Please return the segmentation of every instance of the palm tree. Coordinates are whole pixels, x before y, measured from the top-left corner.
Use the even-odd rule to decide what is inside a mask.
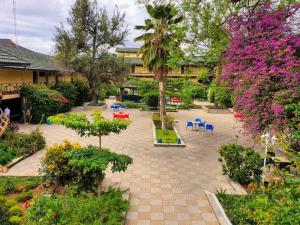
[[[177,31],[178,25],[182,22],[183,18],[178,12],[176,8],[173,4],[169,4],[165,5],[161,4],[155,4],[153,5],[146,5],[146,9],[148,13],[150,18],[146,19],[144,25],[139,26],[135,26],[135,29],[144,31],[144,34],[136,38],[135,37],[135,41],[144,41],[143,45],[140,47],[139,52],[142,56],[142,60],[145,67],[150,71],[154,72],[156,80],[158,80],[159,85],[159,96],[160,116],[162,123],[162,129],[166,129],[165,122],[165,117],[166,113],[165,106],[165,80],[169,70],[168,61],[170,58],[173,51],[179,47],[179,41]]]

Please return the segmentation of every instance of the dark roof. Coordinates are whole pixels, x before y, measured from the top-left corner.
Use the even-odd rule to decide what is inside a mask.
[[[118,47],[117,49],[116,47],[116,52],[121,53],[137,53],[139,48],[129,47]]]
[[[53,62],[51,57],[47,55],[32,51],[16,44],[11,40],[9,39],[0,39],[0,50],[14,56],[16,58],[17,58],[30,64],[26,66],[27,69],[32,70],[57,71],[60,70],[58,65]],[[15,68],[19,68],[17,64],[13,64],[6,66],[7,67]],[[3,61],[5,60],[9,61],[10,56],[6,55],[7,58],[3,59]],[[2,56],[5,57],[5,54]]]
[[[30,62],[24,60],[14,55],[0,49],[0,66],[16,66],[25,67],[31,64],[30,63]]]

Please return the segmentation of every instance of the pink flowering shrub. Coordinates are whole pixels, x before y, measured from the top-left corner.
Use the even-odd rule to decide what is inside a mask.
[[[255,135],[263,132],[268,129],[286,130],[289,125],[289,119],[286,110],[286,105],[299,101],[299,94],[296,89],[300,86],[299,70],[300,60],[296,55],[296,51],[300,49],[300,34],[292,30],[290,20],[300,7],[300,4],[295,4],[289,8],[279,9],[274,8],[271,4],[266,3],[253,12],[231,17],[229,21],[228,31],[230,36],[230,46],[224,55],[224,63],[222,79],[227,82],[230,88],[236,96],[236,101],[234,106],[234,110],[245,115],[243,119],[245,129],[251,134]]]

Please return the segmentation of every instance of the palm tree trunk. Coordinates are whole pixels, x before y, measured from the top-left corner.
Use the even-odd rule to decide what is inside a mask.
[[[161,126],[163,130],[166,129],[166,120],[165,115],[166,117],[165,100],[165,81],[164,79],[160,79],[159,82],[159,109],[161,121]]]

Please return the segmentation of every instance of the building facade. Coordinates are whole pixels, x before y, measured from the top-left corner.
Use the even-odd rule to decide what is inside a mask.
[[[116,49],[117,56],[122,57],[124,57],[125,61],[130,65],[130,72],[129,76],[143,78],[154,78],[154,73],[150,71],[148,71],[146,67],[144,67],[142,62],[141,59],[141,55],[138,54],[138,48],[134,48],[122,47]],[[189,76],[192,80],[197,81],[199,76],[202,72],[207,72],[212,69],[211,65],[208,64],[203,61],[200,60],[196,62],[182,63],[181,65],[178,69],[172,70],[169,72],[168,77],[171,78],[179,78]]]
[[[21,103],[19,89],[23,84],[43,84],[49,86],[59,81],[69,81],[80,78],[80,75],[73,75],[54,62],[53,58],[47,55],[32,51],[28,49],[16,44],[11,39],[0,39],[0,90],[2,95],[0,107],[10,106],[12,108],[12,112],[18,114],[20,113]]]

